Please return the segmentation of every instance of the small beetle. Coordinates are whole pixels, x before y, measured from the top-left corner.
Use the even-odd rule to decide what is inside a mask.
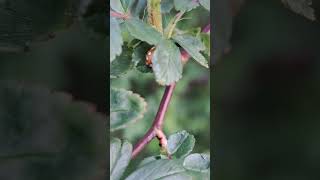
[[[146,57],[146,61],[145,62],[147,66],[152,67],[152,57],[155,50],[155,47],[152,47],[147,53]]]

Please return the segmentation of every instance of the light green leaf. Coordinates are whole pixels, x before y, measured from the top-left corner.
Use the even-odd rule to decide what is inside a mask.
[[[125,13],[125,11],[121,2],[121,0],[110,0],[110,7],[115,11],[119,13]]]
[[[129,142],[125,141],[122,143],[121,144],[121,140],[116,138],[113,138],[110,143],[110,179],[113,180],[119,180],[122,176],[124,172],[130,161],[131,156],[132,152],[132,146]]]
[[[210,168],[210,156],[206,154],[202,154],[196,153],[188,156],[184,159],[183,166],[187,169],[192,171],[203,172],[208,172]]]
[[[200,157],[199,154],[193,154],[186,157],[188,158],[172,159],[166,159],[166,157],[157,156],[149,157],[143,160],[136,171],[129,175],[125,180],[138,180],[142,179],[155,180],[190,180],[210,180],[210,160],[209,155],[200,154],[202,155]],[[205,159],[200,159],[202,157]]]
[[[312,0],[280,0],[293,11],[296,13],[306,17],[307,18],[313,21],[317,19],[316,18],[315,15],[314,10],[311,6],[312,4]]]
[[[162,39],[162,35],[154,28],[148,24],[139,19],[135,18],[132,18],[125,21],[127,28],[131,35],[137,39],[144,41],[152,45],[156,45]]]
[[[152,59],[153,65],[153,70],[155,74],[156,80],[160,85],[170,85],[170,84],[178,81],[182,76],[182,70],[181,55],[178,47],[170,40],[163,40],[156,46],[156,50],[154,51],[153,60]]]
[[[168,150],[169,154],[170,154],[176,157],[176,158],[180,158],[188,155],[193,149],[195,144],[195,140],[194,136],[183,130],[179,132],[169,136],[168,141]]]
[[[191,0],[174,0],[174,5],[176,10],[179,11],[190,11],[195,8],[199,6],[199,3],[197,1]]]
[[[137,94],[134,94],[133,92],[122,89],[111,88],[110,95],[110,130],[112,131],[124,128],[129,124],[133,123],[142,118],[144,114],[146,111],[146,107],[147,105],[145,101],[142,97]]]
[[[199,3],[206,9],[210,11],[210,0],[199,0]]]
[[[181,164],[181,160],[173,160],[162,159],[154,161],[150,163],[148,163],[135,171],[124,180],[140,180],[144,179],[149,180],[154,180],[162,178],[166,178],[170,177],[186,172],[186,170]]]
[[[199,63],[203,66],[207,68],[209,67],[208,64],[207,59],[206,61],[205,57],[199,52],[205,50],[205,46],[204,46],[199,38],[194,37],[187,34],[184,34],[180,35],[175,35],[173,38],[176,42],[186,50],[192,58],[193,58]]]
[[[134,68],[134,63],[132,60],[132,56],[133,50],[128,48],[127,46],[124,46],[123,50],[120,56],[117,56],[115,60],[111,63],[110,68],[110,78],[117,78],[121,77],[127,73],[129,71]]]
[[[112,62],[116,57],[116,56],[120,55],[122,51],[123,39],[122,39],[120,27],[118,22],[115,18],[111,17],[110,18],[110,27],[113,27],[111,28],[110,29],[110,62]]]
[[[149,163],[153,162],[157,160],[164,159],[168,159],[168,157],[164,155],[157,155],[159,156],[154,156],[148,157],[142,160],[141,163],[137,166],[139,167],[137,168],[142,167],[148,164]]]

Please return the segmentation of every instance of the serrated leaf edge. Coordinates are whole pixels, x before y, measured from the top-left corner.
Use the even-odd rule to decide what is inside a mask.
[[[142,106],[143,104],[143,109],[139,116],[129,122],[124,124],[124,125],[119,126],[116,128],[110,128],[110,131],[113,132],[117,130],[122,129],[128,126],[129,125],[134,123],[143,118],[145,113],[147,112],[147,103],[143,97],[139,94],[132,92],[132,91],[121,88],[118,88],[112,87],[112,89],[121,91],[125,91],[126,92],[130,95],[132,95],[136,97],[140,100],[141,100]],[[110,114],[112,113],[111,111]]]

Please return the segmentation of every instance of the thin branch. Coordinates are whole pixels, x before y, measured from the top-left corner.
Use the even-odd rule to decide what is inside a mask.
[[[136,155],[140,153],[143,149],[152,139],[156,137],[156,130],[161,130],[163,125],[165,114],[168,108],[174,89],[176,85],[175,83],[172,84],[166,87],[166,88],[159,107],[157,114],[153,122],[152,126],[144,136],[135,146],[132,154],[132,158],[136,157]]]
[[[166,138],[163,133],[162,129],[164,121],[164,118],[168,108],[173,92],[176,86],[176,83],[174,83],[166,87],[161,102],[159,106],[158,111],[151,127],[143,137],[143,138],[139,140],[137,144],[134,147],[132,154],[132,159],[136,157],[144,148],[153,138],[157,137],[160,142],[160,146],[164,144],[161,142],[166,142]],[[187,62],[190,56],[186,51],[182,51],[181,54],[181,59],[183,63]],[[209,24],[201,31],[204,32],[210,32],[210,24]],[[161,137],[159,137],[159,132],[161,135]]]

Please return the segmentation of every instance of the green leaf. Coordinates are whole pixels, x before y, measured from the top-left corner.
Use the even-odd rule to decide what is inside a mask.
[[[121,14],[125,13],[125,11],[122,4],[120,0],[110,0],[110,7],[115,11],[119,13],[123,13]]]
[[[210,11],[210,0],[199,0],[199,3],[206,9]]]
[[[139,16],[143,11],[147,5],[147,0],[130,0],[130,2],[128,6],[128,11],[130,11],[131,15],[134,17],[139,17]],[[129,0],[125,0],[123,1],[127,1]]]
[[[179,132],[169,136],[168,141],[168,153],[178,158],[180,158],[188,155],[193,149],[195,144],[195,140],[194,136],[183,130]]]
[[[301,15],[313,21],[316,20],[315,13],[314,14],[314,9],[311,7],[310,7],[312,4],[312,0],[282,0],[283,3],[287,6],[293,11],[296,13]]]
[[[191,0],[174,0],[174,6],[177,11],[190,11],[195,8],[199,6],[199,3],[197,1]]]
[[[133,50],[129,48],[126,46],[124,46],[123,50],[120,56],[117,56],[115,60],[111,63],[110,68],[110,78],[117,78],[121,77],[127,73],[129,71],[134,68],[134,63],[132,60],[132,56]]]
[[[160,85],[170,85],[170,84],[178,81],[182,76],[182,70],[181,55],[178,47],[170,40],[163,40],[156,46],[156,50],[154,52],[153,58],[152,63],[153,61],[153,67],[152,67],[155,74],[156,80]]]
[[[110,179],[113,180],[119,180],[122,176],[124,172],[130,161],[132,152],[132,146],[129,142],[125,141],[122,143],[121,144],[121,140],[116,138],[113,138],[110,143]]]
[[[139,19],[135,18],[132,18],[126,21],[125,21],[127,28],[131,35],[137,39],[144,41],[152,45],[156,45],[162,39],[162,35],[154,28],[148,24]]]
[[[154,156],[148,157],[142,160],[141,163],[137,166],[139,167],[137,168],[142,167],[148,164],[149,163],[153,162],[157,160],[164,159],[168,159],[168,157],[164,155],[157,155],[159,156]]]
[[[181,35],[177,35],[173,36],[173,39],[188,52],[190,56],[203,66],[207,68],[209,67],[208,64],[207,59],[206,61],[205,57],[199,52],[205,50],[205,46],[202,43],[199,38],[194,37],[187,34],[183,34]]]
[[[171,179],[180,180],[210,180],[210,159],[208,155],[202,154],[192,154],[186,157],[188,158],[172,159],[166,159],[165,157],[157,156],[149,157],[143,160],[139,166],[137,170],[130,174],[125,180],[138,180],[142,179],[155,180],[173,180]],[[199,159],[203,157],[205,159]]]
[[[122,89],[111,88],[110,95],[110,130],[113,131],[123,128],[124,128],[129,124],[133,123],[142,118],[143,118],[143,116],[146,111],[146,107],[147,105],[145,101],[142,97],[137,94],[134,94],[133,92]]]
[[[161,3],[161,12],[164,13],[168,13],[173,9],[174,5],[174,4],[172,0],[162,0]]]
[[[188,156],[184,159],[183,166],[187,169],[193,171],[204,172],[208,172],[210,168],[210,156],[206,154],[202,154],[196,153]]]
[[[208,33],[200,33],[200,37],[203,45],[205,46],[205,51],[204,51],[209,57],[210,55],[210,44],[211,46],[210,39],[210,34]]]
[[[122,39],[120,27],[118,22],[115,18],[111,17],[110,18],[110,27],[113,27],[111,28],[110,29],[110,62],[112,62],[116,57],[116,56],[120,55],[122,51],[123,39]]]
[[[146,43],[143,42],[140,44],[135,48],[134,47],[133,60],[135,64],[137,70],[143,73],[152,73],[152,68],[151,68],[145,64],[146,56],[147,52],[153,47],[151,46]]]
[[[154,180],[162,178],[167,178],[186,172],[186,170],[181,164],[181,160],[174,160],[160,159],[146,164],[140,168],[139,168],[127,177],[125,180],[141,180],[143,179]]]
[[[38,179],[59,179],[59,177],[67,177],[71,180],[82,179],[94,179],[103,169],[102,167],[105,163],[106,150],[105,127],[106,120],[104,116],[96,112],[94,107],[88,104],[80,102],[72,101],[71,96],[63,93],[53,92],[49,89],[28,85],[11,81],[0,81],[0,154],[1,164],[0,173],[4,180],[13,177],[16,179],[31,180]]]

